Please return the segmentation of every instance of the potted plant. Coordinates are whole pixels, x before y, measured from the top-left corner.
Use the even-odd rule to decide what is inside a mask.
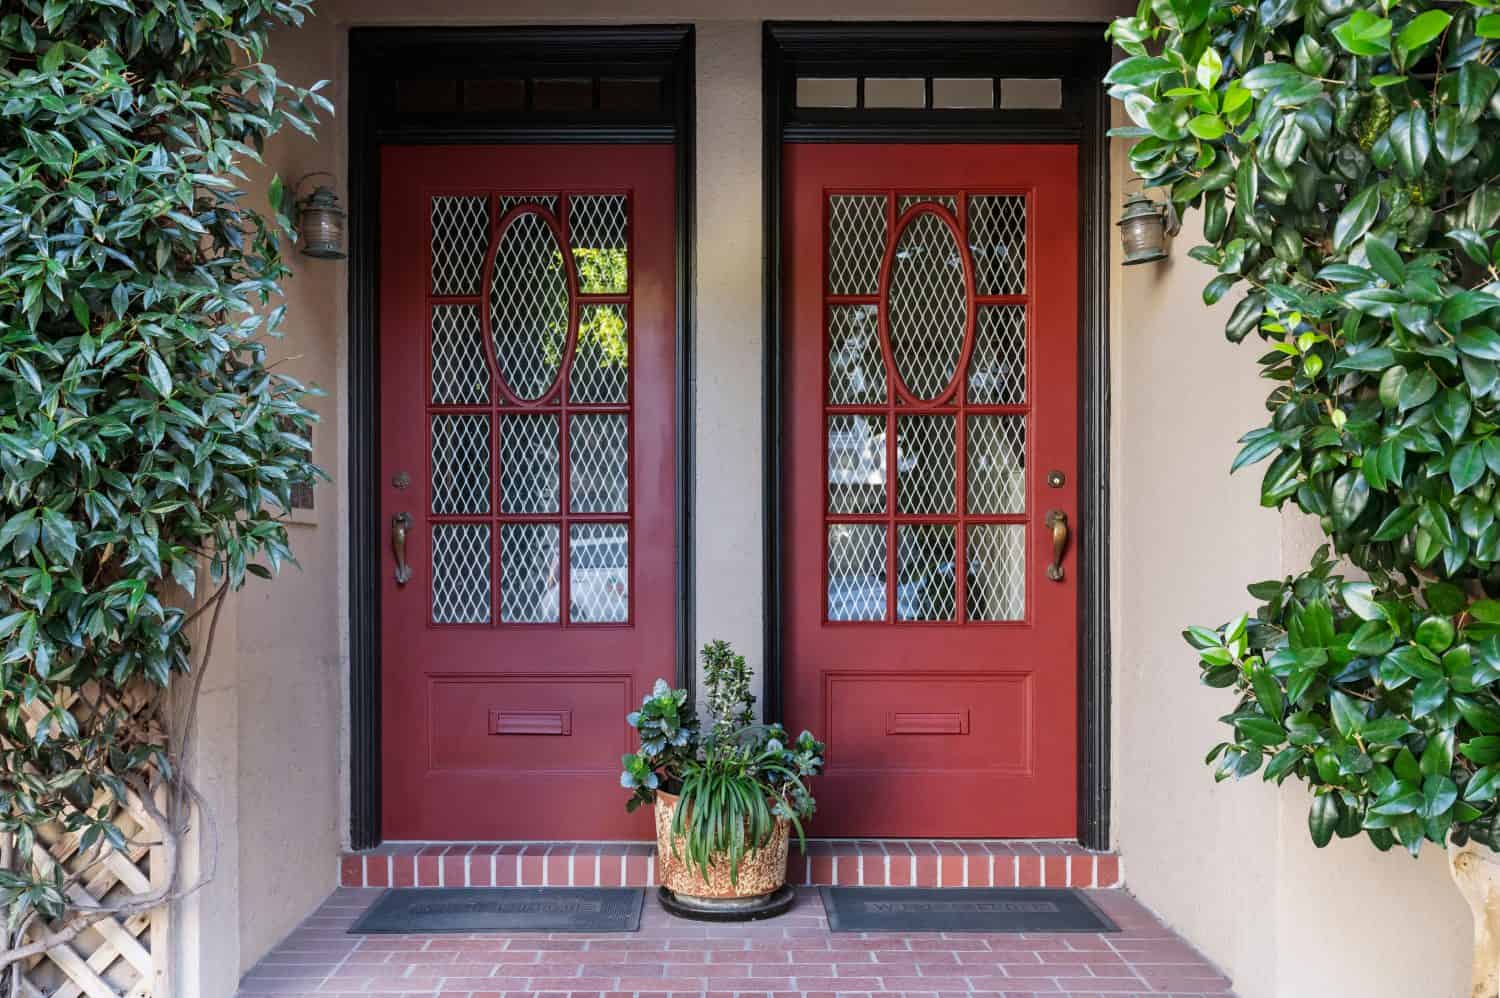
[[[793,741],[780,724],[755,724],[748,666],[726,641],[713,641],[703,648],[710,728],[704,733],[686,691],[673,689],[662,679],[627,720],[640,734],[640,750],[623,757],[622,787],[632,792],[626,809],[653,804],[657,836],[657,866],[664,908],[686,917],[718,919],[766,918],[789,909],[794,897],[786,882],[786,861],[791,834],[805,847],[802,823],[816,808],[806,780],[822,771],[824,746],[806,731]]]

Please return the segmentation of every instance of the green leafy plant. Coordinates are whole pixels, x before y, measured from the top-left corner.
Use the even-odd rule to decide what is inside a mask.
[[[1137,139],[1129,156],[1137,172],[1179,206],[1201,208],[1206,242],[1190,254],[1217,271],[1202,293],[1207,304],[1243,289],[1225,325],[1229,339],[1262,338],[1261,374],[1271,382],[1267,424],[1245,434],[1233,470],[1269,459],[1260,487],[1263,505],[1297,507],[1318,519],[1336,555],[1365,574],[1369,582],[1341,582],[1322,552],[1305,574],[1252,587],[1260,610],[1217,630],[1190,629],[1208,683],[1237,690],[1239,706],[1224,718],[1234,736],[1209,755],[1220,776],[1304,779],[1315,792],[1309,821],[1315,843],[1363,831],[1380,848],[1471,837],[1497,846],[1494,781],[1500,652],[1492,632],[1500,583],[1500,529],[1494,497],[1500,476],[1500,244],[1500,118],[1495,61],[1500,16],[1490,4],[1274,0],[1252,7],[1217,0],[1157,0],[1114,22],[1108,33],[1128,55],[1106,77],[1134,124],[1115,133]]]
[[[141,912],[196,888],[178,883],[175,856],[196,796],[181,764],[192,736],[193,709],[224,595],[292,557],[277,511],[289,507],[292,486],[313,483],[322,474],[310,464],[308,389],[268,365],[267,350],[283,320],[279,282],[289,273],[278,242],[291,231],[281,183],[271,183],[269,218],[252,209],[238,183],[268,137],[286,125],[310,132],[321,95],[286,83],[263,59],[269,30],[302,23],[308,0],[14,0],[0,9],[0,565],[0,831],[7,840],[0,892],[9,919],[0,968],[70,940],[100,918]],[[80,908],[67,894],[61,866],[45,871],[31,862],[33,844],[47,827],[76,833],[86,853],[131,845],[108,817],[128,795],[152,815],[169,865],[165,885]],[[174,675],[196,671],[182,709],[174,713],[165,694]],[[126,701],[148,696],[150,709],[132,712]],[[206,623],[194,648],[190,624]]]
[[[775,834],[778,819],[789,822],[805,848],[802,823],[815,812],[815,800],[806,783],[823,770],[824,745],[804,730],[794,741],[780,724],[752,724],[754,698],[749,667],[727,642],[714,640],[703,647],[707,699],[713,723],[705,736],[684,690],[673,690],[661,679],[639,709],[626,719],[640,733],[641,750],[624,756],[621,786],[631,791],[627,810],[655,801],[658,790],[680,796],[672,825],[674,838],[684,843],[690,860],[707,874],[713,863],[728,862],[733,883],[746,853],[766,846]]]

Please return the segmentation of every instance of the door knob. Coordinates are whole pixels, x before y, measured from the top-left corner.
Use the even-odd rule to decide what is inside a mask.
[[[407,534],[412,524],[412,519],[408,513],[400,512],[393,516],[391,524],[391,541],[395,562],[394,578],[398,585],[403,586],[409,582],[412,576],[412,571],[406,559],[406,548]]]
[[[1047,568],[1047,577],[1053,581],[1061,581],[1065,578],[1062,563],[1069,537],[1069,529],[1066,513],[1060,509],[1052,509],[1045,515],[1045,524],[1051,530],[1053,553],[1052,563]]]

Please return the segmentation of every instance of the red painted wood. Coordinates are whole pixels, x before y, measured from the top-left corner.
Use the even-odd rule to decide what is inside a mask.
[[[785,703],[789,727],[812,729],[828,740],[828,771],[814,787],[820,805],[811,832],[826,836],[898,836],[959,838],[1070,837],[1076,834],[1078,476],[1078,164],[1076,147],[1059,145],[788,145],[784,147],[785,441]],[[827,622],[825,608],[827,495],[825,417],[839,410],[826,406],[825,310],[829,304],[884,302],[887,278],[874,298],[825,294],[827,195],[835,193],[889,193],[886,274],[898,229],[924,210],[967,231],[962,200],[958,216],[924,203],[896,216],[897,192],[1023,193],[1028,197],[1027,293],[983,298],[982,303],[1024,304],[1027,309],[1027,406],[986,408],[985,412],[1027,412],[1026,513],[984,517],[984,521],[1027,524],[1025,619],[1000,623],[963,622],[965,572],[955,569],[958,619],[952,622]],[[886,412],[955,412],[963,392],[961,376],[932,402],[912,398],[896,377],[887,344],[885,361],[894,390]],[[1066,512],[1073,534],[1060,583],[1046,579],[1052,541],[1042,519],[1054,507]],[[954,522],[959,517],[879,515],[833,517],[841,522]],[[938,858],[918,855],[917,883],[936,881]],[[948,719],[925,732],[890,720],[898,716]],[[973,346],[974,306],[971,299],[963,355],[966,361]],[[973,263],[961,242],[967,288],[974,289]],[[1066,488],[1047,487],[1050,470],[1066,474]],[[887,572],[894,576],[896,546],[892,530]],[[965,452],[963,419],[957,419],[956,448]],[[889,586],[887,618],[894,617],[894,586]],[[888,444],[888,468],[896,468],[894,439]],[[964,509],[964,483],[959,479],[957,509]],[[960,533],[958,565],[965,559]]]
[[[675,616],[674,467],[675,302],[674,153],[671,145],[566,146],[387,147],[382,153],[380,263],[380,493],[383,527],[400,511],[414,517],[407,544],[411,582],[398,587],[388,539],[381,537],[383,833],[388,840],[649,839],[653,834],[648,813],[626,816],[618,789],[619,756],[634,745],[624,718],[658,677],[673,677]],[[484,319],[492,396],[490,404],[440,410],[490,413],[492,453],[498,454],[498,411],[551,411],[564,420],[560,445],[566,455],[566,415],[584,410],[630,414],[629,515],[430,517],[428,417],[430,291],[430,198],[435,195],[522,193],[627,194],[630,207],[630,287],[628,295],[580,295],[571,265],[566,278],[573,297],[568,342],[572,344],[580,304],[618,303],[627,310],[630,358],[630,405],[573,406],[553,387],[542,400],[520,404],[500,390]],[[495,624],[444,625],[431,623],[431,519],[491,523],[493,564],[498,566],[499,522],[535,520],[570,522],[629,522],[631,620],[626,625],[498,624],[498,573],[492,586]],[[491,252],[508,222],[532,208],[515,208],[499,219],[491,201]],[[566,207],[538,213],[561,236]],[[392,481],[400,471],[410,475],[410,487],[398,490]],[[515,876],[514,859],[503,857],[501,875]],[[559,567],[562,594],[567,595],[567,557]],[[569,503],[565,477],[558,494],[564,511]]]

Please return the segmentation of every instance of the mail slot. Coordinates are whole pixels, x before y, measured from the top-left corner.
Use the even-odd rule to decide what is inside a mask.
[[[969,733],[969,710],[949,712],[887,712],[886,735],[964,735]]]
[[[571,709],[541,710],[490,709],[489,714],[489,735],[571,736],[572,714]]]

